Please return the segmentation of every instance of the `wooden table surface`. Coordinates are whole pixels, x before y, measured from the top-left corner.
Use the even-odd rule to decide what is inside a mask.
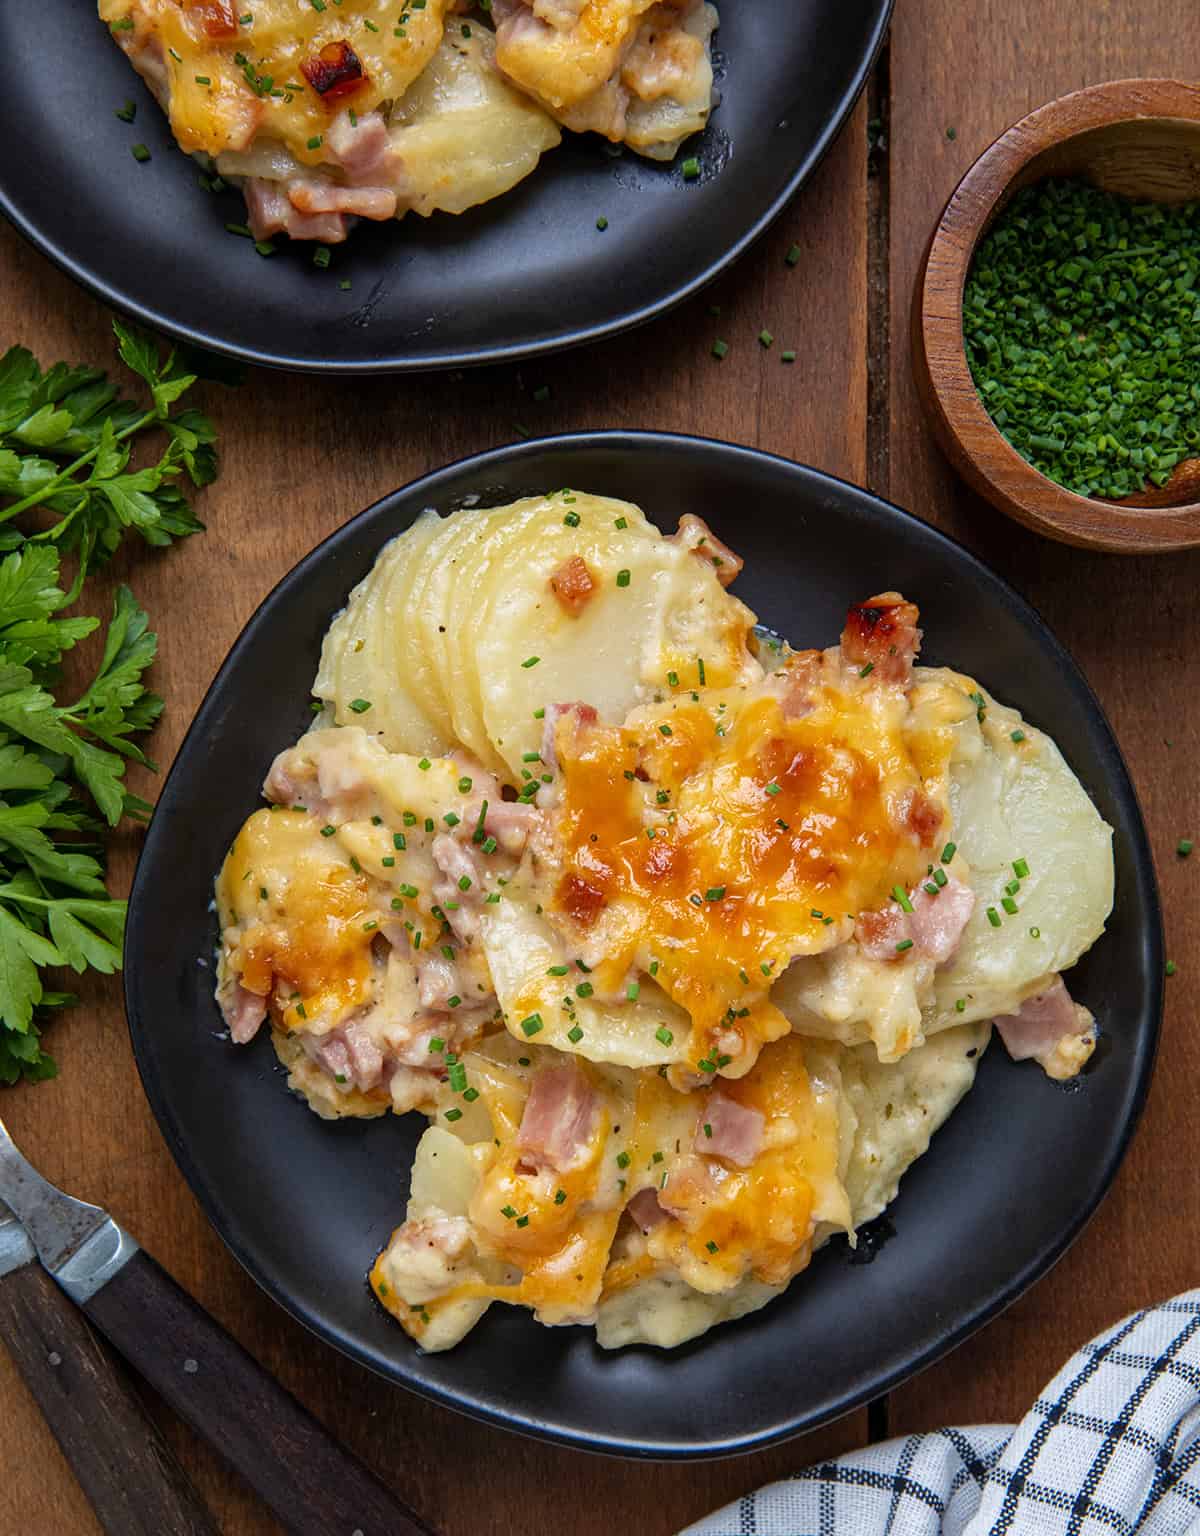
[[[1145,1116],[1120,1175],[1096,1219],[1057,1268],[997,1321],[881,1404],[766,1453],[704,1465],[648,1468],[537,1445],[464,1419],[383,1384],[310,1337],[255,1288],[215,1237],[162,1143],[132,1064],[117,985],[87,979],[84,1004],[51,1030],[58,1080],[0,1093],[0,1108],[17,1140],[49,1177],[108,1207],[209,1309],[446,1536],[506,1536],[569,1528],[574,1536],[666,1536],[710,1508],[804,1464],[882,1435],[953,1422],[1013,1420],[1073,1348],[1128,1310],[1185,1288],[1200,1276],[1200,1201],[1188,1131],[1200,1051],[1192,970],[1200,963],[1200,857],[1176,858],[1177,838],[1200,832],[1196,774],[1200,554],[1139,559],[1087,554],[1037,540],[969,495],[938,456],[920,417],[909,365],[908,312],[917,266],[941,205],[973,158],[1019,115],[1066,91],[1111,78],[1171,73],[1178,65],[1178,0],[1109,0],[1083,7],[1038,0],[898,0],[896,24],[871,90],[817,175],[756,249],[699,300],[629,337],[523,367],[407,379],[329,381],[256,373],[233,395],[211,387],[206,400],[222,431],[223,474],[199,505],[209,531],[164,556],[132,552],[112,574],[133,584],[161,637],[155,679],[169,706],[153,750],[165,766],[216,667],[259,599],[311,545],[384,492],[448,460],[534,432],[626,426],[684,430],[756,445],[867,484],[976,549],[1034,602],[1083,666],[1118,732],[1149,821],[1178,975],[1170,985],[1159,1067]],[[0,1350],[0,1531],[92,1536],[99,1528],[7,1357]],[[0,341],[26,343],[47,363],[60,357],[108,365],[113,355],[106,313],[8,230],[0,230]],[[160,1409],[165,1429],[229,1536],[264,1536],[278,1529],[192,1436]],[[113,877],[127,883],[139,834],[121,837]],[[718,333],[731,343],[721,364],[708,351]],[[768,353],[754,339],[765,324],[778,340]],[[794,240],[804,253],[795,269],[782,260]],[[553,386],[546,404],[531,399],[540,384]]]

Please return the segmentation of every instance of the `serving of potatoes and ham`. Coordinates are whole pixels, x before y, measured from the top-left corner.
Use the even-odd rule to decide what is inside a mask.
[[[714,104],[710,39],[719,18],[706,0],[500,0],[479,10],[464,0],[339,0],[310,5],[287,0],[100,0],[99,15],[166,112],[179,147],[243,190],[250,232],[260,242],[278,234],[330,244],[343,241],[356,220],[461,212],[503,194],[535,170],[541,156],[561,141],[560,127],[596,132],[653,160],[672,160],[685,139],[703,129]]]
[[[313,689],[320,711],[309,732],[279,755],[216,883],[221,937],[218,1000],[236,1044],[267,1028],[293,1088],[324,1118],[420,1112],[431,1121],[416,1151],[406,1216],[371,1271],[375,1295],[424,1349],[454,1345],[496,1300],[529,1308],[541,1323],[590,1325],[602,1346],[675,1344],[768,1303],[836,1232],[853,1233],[894,1199],[900,1178],[971,1086],[994,1023],[1012,1056],[1067,1078],[1087,1063],[1098,1028],[1061,976],[1101,935],[1113,898],[1110,833],[1051,739],[963,674],[917,665],[922,636],[917,606],[893,591],[850,605],[839,644],[801,652],[762,637],[753,614],[729,589],[743,562],[694,514],[669,537],[630,503],[568,489],[502,506],[425,513],[384,548],[328,631]]]

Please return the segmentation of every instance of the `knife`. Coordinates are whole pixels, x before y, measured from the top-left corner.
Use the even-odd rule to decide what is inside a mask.
[[[20,1154],[0,1119],[0,1197],[12,1209],[45,1270],[134,1369],[242,1475],[294,1536],[433,1536],[432,1532],[350,1453],[164,1271],[106,1211],[68,1195],[46,1181]]]
[[[91,1330],[83,1316],[40,1267],[32,1243],[8,1208],[0,1201],[0,1334],[108,1536],[219,1536],[218,1527],[141,1404],[130,1379]]]

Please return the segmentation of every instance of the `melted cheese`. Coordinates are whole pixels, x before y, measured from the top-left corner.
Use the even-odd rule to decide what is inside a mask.
[[[743,1072],[753,1062],[757,1044],[787,1033],[788,1024],[765,996],[769,981],[794,955],[819,952],[846,938],[855,913],[881,905],[895,884],[911,884],[926,868],[927,852],[905,821],[905,798],[923,790],[923,775],[902,729],[907,705],[893,690],[865,688],[843,692],[824,686],[810,714],[785,719],[775,695],[734,690],[701,694],[640,711],[625,728],[574,729],[568,720],[557,732],[564,795],[557,833],[566,859],[556,894],[559,910],[587,939],[605,985],[654,956],[657,981],[702,1031],[694,1043]]]
[[[372,906],[368,879],[353,870],[332,840],[322,836],[316,819],[301,812],[259,810],[247,820],[227,856],[218,881],[217,898],[222,925],[237,935],[230,961],[244,988],[263,996],[273,993],[272,1012],[283,1029],[303,1027],[306,1019],[336,1019],[366,1000],[371,982]]]
[[[212,154],[245,149],[251,138],[261,135],[282,142],[299,162],[314,166],[329,158],[320,140],[337,112],[350,105],[361,116],[403,95],[431,59],[442,38],[446,0],[428,0],[418,9],[408,0],[329,0],[320,10],[303,0],[120,0],[101,0],[100,15],[110,26],[133,19],[132,48],[161,48],[168,84],[168,110],[174,135],[184,151]],[[348,42],[366,79],[351,93],[321,95],[307,82],[301,67],[328,47]],[[237,20],[231,36],[216,16],[253,17],[247,24]]]
[[[584,1152],[565,1172],[533,1172],[526,1167],[516,1142],[528,1082],[538,1067],[556,1059],[552,1049],[526,1046],[532,1070],[511,1066],[494,1053],[512,1050],[511,1042],[488,1042],[462,1056],[470,1081],[489,1111],[494,1138],[471,1149],[478,1154],[474,1184],[463,1208],[470,1219],[475,1258],[453,1266],[454,1282],[441,1295],[405,1294],[389,1272],[386,1249],[371,1273],[375,1293],[411,1334],[430,1345],[469,1302],[501,1301],[531,1307],[543,1323],[588,1321],[604,1299],[651,1276],[672,1272],[703,1294],[724,1293],[747,1280],[780,1285],[808,1263],[817,1226],[849,1228],[851,1212],[840,1174],[842,1137],[837,1080],[824,1073],[809,1074],[803,1042],[793,1037],[768,1047],[753,1072],[723,1091],[764,1116],[764,1147],[752,1166],[739,1169],[693,1151],[693,1140],[704,1118],[707,1090],[679,1093],[655,1072],[610,1071],[594,1079],[603,1106]],[[632,1252],[613,1250],[622,1215],[633,1195],[648,1187],[657,1190],[673,1216]],[[448,1189],[445,1210],[459,1210],[463,1196]],[[409,1220],[427,1213],[425,1204],[412,1205]]]

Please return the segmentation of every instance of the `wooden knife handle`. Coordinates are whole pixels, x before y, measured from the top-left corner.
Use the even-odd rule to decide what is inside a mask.
[[[36,1262],[12,1271],[0,1280],[0,1334],[102,1524],[109,1536],[220,1536],[215,1521],[147,1415],[126,1374],[91,1331],[84,1316]]]
[[[99,1329],[178,1414],[190,1423],[246,1480],[294,1536],[433,1536],[427,1527],[334,1438],[146,1253],[140,1250],[84,1304]]]

